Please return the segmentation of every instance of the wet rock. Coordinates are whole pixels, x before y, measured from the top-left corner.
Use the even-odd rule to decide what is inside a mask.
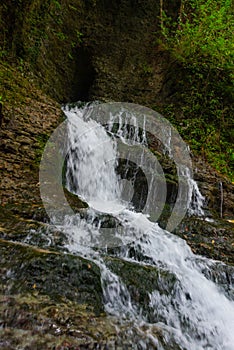
[[[0,240],[1,260],[1,290],[8,295],[16,294],[35,291],[43,295],[47,295],[53,300],[58,301],[64,298],[81,304],[85,304],[99,315],[103,310],[102,299],[102,292],[99,268],[94,264],[84,259],[67,254],[63,254],[23,245],[23,244]]]
[[[110,257],[106,257],[105,261],[108,268],[119,276],[121,276],[121,280],[126,286],[130,294],[133,305],[140,309],[143,315],[148,321],[155,324],[158,320],[155,319],[155,315],[154,310],[151,310],[149,306],[150,302],[149,294],[156,290],[160,292],[160,294],[170,295],[173,294],[174,289],[177,282],[176,276],[172,273],[162,268],[151,266],[144,266],[136,263],[130,262],[116,258]]]
[[[202,271],[206,277],[216,283],[218,286],[222,291],[229,299],[234,300],[234,266],[228,265],[225,264],[220,262],[215,261],[211,261],[207,266],[204,265]]]
[[[81,209],[88,208],[88,204],[80,199],[77,195],[72,193],[69,191],[64,187],[63,186],[63,190],[66,198],[71,207],[75,212],[79,212],[80,210]]]
[[[118,334],[111,320],[102,315],[98,317],[84,306],[66,299],[56,302],[48,296],[36,293],[12,295],[13,296],[0,295],[0,322],[1,326],[0,335],[1,333],[0,341],[1,349],[7,350],[16,349],[19,345],[22,350],[37,349],[43,350],[49,348],[58,350],[65,349],[96,349],[99,344],[99,349],[106,349],[107,344],[114,345]]]
[[[156,350],[155,343],[162,343],[166,350],[173,349],[180,350],[175,341],[165,340],[159,327],[152,325],[143,324],[138,327],[132,322],[119,323],[114,317],[106,317],[102,315],[98,317],[93,313],[84,308],[83,306],[66,300],[56,303],[47,296],[24,294],[19,295],[9,296],[0,295],[0,322],[1,326],[0,333],[0,341],[1,349],[6,350],[14,350],[18,347],[23,350],[39,349],[44,350],[50,349],[63,350],[141,350],[142,346],[150,350]]]
[[[178,235],[182,238],[186,240],[191,247],[194,253],[202,255],[217,260],[230,264],[234,264],[234,229],[233,224],[221,219],[217,219],[212,222],[206,221],[205,218],[187,217],[181,223],[173,232]]]
[[[198,182],[200,190],[205,197],[206,201],[205,202],[206,206],[205,208],[211,216],[212,216],[216,219],[230,219],[234,218],[234,186],[229,179],[226,178],[217,173],[214,169],[201,159],[196,157],[194,160],[194,179]]]

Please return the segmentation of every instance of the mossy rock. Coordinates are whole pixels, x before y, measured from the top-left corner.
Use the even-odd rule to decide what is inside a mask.
[[[85,259],[67,254],[63,254],[56,252],[48,251],[43,249],[35,248],[18,243],[0,240],[1,262],[1,287],[6,294],[15,294],[35,291],[43,295],[48,295],[52,300],[59,301],[64,298],[78,303],[87,305],[87,307],[99,314],[103,312],[102,295],[102,291],[99,268],[93,263]]]
[[[117,258],[107,257],[104,259],[107,266],[110,270],[118,275],[127,288],[130,294],[133,304],[137,306],[138,310],[139,308],[148,321],[154,323],[158,321],[155,318],[155,312],[149,306],[150,302],[150,298],[149,294],[156,290],[161,294],[169,295],[173,293],[175,286],[178,282],[175,275],[171,272],[159,267],[146,265],[142,265]]]
[[[228,264],[234,265],[234,233],[233,224],[225,220],[220,219],[216,219],[212,221],[208,222],[203,218],[191,217],[186,217],[176,228],[174,231],[175,234],[186,240],[191,247],[194,253],[198,254],[217,260],[221,261]]]
[[[60,301],[56,302],[47,295],[38,294],[36,290],[31,293],[27,293],[14,295],[0,295],[0,317],[2,327],[0,331],[1,342],[1,350],[14,350],[19,347],[24,350],[29,349],[38,349],[42,350],[49,349],[94,349],[98,344],[104,348],[107,344],[111,346],[117,338],[117,332],[111,321],[103,314],[97,317],[94,312],[87,310],[86,305],[82,305],[64,298]]]
[[[80,198],[78,195],[74,194],[69,191],[64,187],[63,186],[63,190],[66,198],[68,202],[74,211],[79,212],[81,208],[82,209],[88,208],[88,204],[82,200]]]

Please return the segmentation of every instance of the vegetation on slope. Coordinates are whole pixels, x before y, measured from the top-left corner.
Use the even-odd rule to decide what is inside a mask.
[[[174,104],[164,108],[164,113],[177,127],[184,138],[191,146],[192,151],[203,156],[220,172],[234,178],[234,149],[233,145],[234,135],[234,108],[233,104],[234,92],[234,47],[233,34],[234,20],[233,5],[231,0],[206,1],[202,0],[182,0],[179,14],[176,23],[161,11],[161,25],[163,38],[161,43],[165,49],[170,51],[172,55],[177,62],[184,77],[179,83],[176,95],[181,115],[176,117],[177,111]]]

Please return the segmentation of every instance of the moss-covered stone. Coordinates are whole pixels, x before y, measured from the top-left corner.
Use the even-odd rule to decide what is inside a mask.
[[[205,221],[204,219],[192,217],[193,218],[185,218],[181,223],[175,230],[175,234],[186,240],[191,247],[194,253],[209,257],[213,259],[222,261],[230,264],[234,264],[234,229],[233,224],[227,221],[219,219],[212,222]]]
[[[1,328],[0,332],[1,336],[1,349],[6,350],[15,350],[19,345],[21,349],[41,349],[39,350],[52,349],[94,349],[99,343],[99,346],[113,346],[117,338],[117,333],[113,323],[105,315],[97,316],[85,306],[65,298],[59,301],[55,301],[47,295],[40,295],[36,289],[30,293],[11,295],[0,295],[0,316]]]
[[[80,199],[77,195],[74,194],[69,191],[64,187],[63,189],[64,191],[65,196],[68,201],[68,202],[72,209],[79,212],[80,210],[81,209],[88,208],[88,204]]]
[[[59,301],[64,298],[82,304],[86,304],[87,307],[99,314],[103,311],[102,298],[102,292],[99,269],[95,264],[84,259],[67,254],[61,254],[57,252],[53,252],[42,249],[25,246],[19,243],[15,243],[7,241],[0,240],[1,260],[1,290],[8,295],[35,291],[43,295],[48,295],[52,300]]]
[[[164,295],[173,294],[174,287],[177,282],[176,276],[172,273],[162,268],[144,265],[139,264],[111,257],[107,257],[105,260],[106,264],[110,269],[112,271],[118,275],[126,286],[130,294],[132,301],[142,312],[144,316],[148,321],[153,323],[155,322],[154,315],[154,310],[151,310],[149,306],[150,302],[150,293],[156,290],[161,294],[166,294]]]

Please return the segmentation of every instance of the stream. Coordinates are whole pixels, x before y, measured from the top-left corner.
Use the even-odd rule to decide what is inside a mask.
[[[136,332],[135,343],[131,342],[131,349],[137,349],[232,350],[234,342],[234,308],[232,293],[209,278],[209,269],[215,269],[216,262],[194,254],[184,240],[159,226],[157,221],[165,201],[166,183],[162,180],[163,172],[159,163],[157,167],[158,176],[155,180],[153,163],[145,152],[147,145],[147,133],[144,128],[145,122],[142,116],[142,126],[138,126],[138,119],[125,111],[111,113],[104,124],[94,120],[85,107],[65,106],[63,110],[67,118],[66,168],[62,180],[69,191],[88,203],[89,207],[84,213],[67,212],[56,214],[54,207],[50,214],[53,218],[55,227],[66,236],[64,250],[93,262],[100,268],[104,307],[107,314],[115,318],[122,324],[128,324],[127,332],[129,336]],[[158,280],[145,285],[138,287],[145,290],[147,297],[143,302],[132,296],[131,281],[127,283],[118,269],[114,269],[109,260],[109,256],[137,266],[143,266],[152,271],[157,271]],[[192,178],[190,167],[183,164],[179,171],[184,177],[187,196],[181,203],[183,211],[186,206],[187,215],[203,216],[203,198],[196,183]],[[151,169],[146,176],[148,186],[144,187],[144,181],[137,187],[138,176],[140,167],[144,169]],[[157,197],[157,208],[155,218],[151,209],[154,204],[146,195],[146,191]],[[172,152],[170,145],[170,135],[166,134],[164,149],[170,158]],[[125,164],[121,169],[119,161],[124,157]],[[131,177],[127,172],[133,162]],[[120,143],[123,150],[119,156]],[[134,150],[134,157],[129,153]],[[159,186],[155,185],[159,178]],[[136,188],[139,193],[135,196]]]

